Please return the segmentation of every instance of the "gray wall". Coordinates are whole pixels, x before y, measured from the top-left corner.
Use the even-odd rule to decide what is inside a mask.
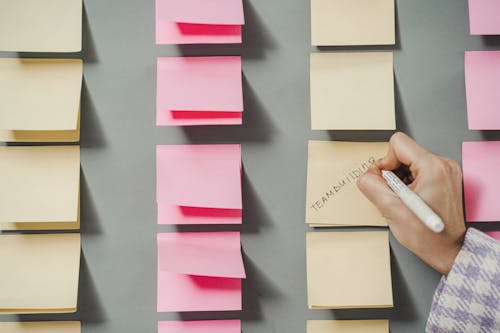
[[[392,132],[323,131],[311,132],[309,117],[309,80],[308,57],[315,49],[310,46],[310,10],[308,0],[245,0],[246,22],[243,45],[193,46],[156,46],[154,40],[154,0],[85,0],[84,41],[85,78],[82,115],[82,184],[81,188],[83,253],[81,272],[79,311],[75,315],[3,316],[0,320],[35,320],[82,319],[84,333],[156,332],[156,321],[179,318],[187,319],[242,318],[244,333],[305,332],[305,319],[353,319],[390,318],[392,333],[423,332],[432,296],[439,276],[391,238],[395,308],[364,310],[307,310],[306,299],[304,206],[305,202],[306,148],[308,139],[363,140],[386,140]],[[177,228],[156,225],[155,182],[155,145],[181,143],[227,143],[243,143],[244,177],[243,181],[244,223],[241,229],[248,278],[244,283],[244,312],[176,314],[156,313],[156,233]],[[437,153],[460,159],[460,145],[463,140],[500,139],[500,132],[467,131],[466,126],[463,62],[463,52],[468,49],[500,49],[500,37],[468,36],[467,0],[397,0],[397,45],[393,47],[330,48],[336,49],[394,49],[398,128],[409,133],[425,146]],[[177,128],[155,127],[155,87],[156,57],[174,55],[241,55],[244,59],[244,83],[245,109],[243,126]],[[238,230],[238,227],[183,228],[179,230]],[[24,54],[20,56],[55,57],[50,54]],[[497,223],[480,226],[484,228],[499,227]]]

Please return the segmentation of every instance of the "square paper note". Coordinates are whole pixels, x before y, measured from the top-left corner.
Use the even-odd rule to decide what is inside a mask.
[[[465,77],[467,102],[468,124],[469,129],[474,130],[500,130],[500,51],[470,51],[465,53]]]
[[[311,122],[312,130],[391,130],[396,128],[395,119],[394,85],[393,72],[393,57],[392,52],[324,52],[326,53],[311,53],[310,66]]]
[[[498,203],[498,190],[500,186],[500,174],[497,167],[500,163],[500,141],[489,141],[487,142],[464,142],[462,149],[462,161],[463,171],[466,218],[467,222],[477,222],[500,221],[500,206]]]
[[[308,301],[310,309],[363,308],[384,308],[393,306],[390,260],[389,240],[387,231],[355,231],[353,232],[310,232],[306,235]]]
[[[209,1],[201,0],[156,0],[156,44],[190,44],[201,43],[205,44],[222,43],[241,43],[242,38],[241,33],[241,27],[244,23],[243,0],[213,0]]]
[[[311,11],[312,45],[323,46],[350,45],[374,45],[395,44],[395,11],[394,0],[311,0]]]
[[[307,333],[389,333],[389,320],[307,320]]]
[[[46,0],[42,1],[38,0],[0,0],[0,51],[35,52],[77,52],[82,50],[82,0]]]
[[[79,229],[80,150],[80,146],[9,146],[0,148],[0,183],[2,187],[0,194],[0,229],[13,230],[72,229]]]
[[[241,333],[241,320],[199,320],[197,321],[163,321],[158,323],[158,333]]]
[[[243,98],[241,56],[216,56],[214,57],[176,57],[158,58],[157,67],[157,125],[219,125],[242,124]]]
[[[80,234],[18,234],[0,235],[0,267],[2,267],[2,274],[0,274],[0,313],[22,314],[37,313],[64,313],[77,312],[77,303],[80,257]]]
[[[201,232],[199,233],[168,233],[158,234],[158,301],[157,306],[158,312],[212,311],[241,310],[241,278],[245,278],[240,246],[240,232]]]
[[[77,321],[57,321],[35,322],[0,322],[0,333],[81,333],[81,323]]]
[[[470,31],[471,35],[500,35],[500,0],[469,0]]]
[[[159,250],[162,255],[160,266],[161,270],[178,273],[202,276],[224,277],[237,278],[245,278],[245,272],[241,253],[240,236],[240,232],[184,232],[180,233],[164,233],[159,235]]]
[[[0,140],[4,141],[25,142],[74,142],[79,141],[80,133],[79,121],[80,117],[80,101],[82,84],[83,64],[80,59],[36,59],[14,58],[1,58],[0,63],[0,123]]]
[[[357,179],[379,158],[383,157],[387,151],[388,147],[387,143],[340,142],[333,141],[310,141],[308,148],[307,184],[306,203],[306,223],[315,226],[367,225],[376,226],[386,226],[387,222],[375,206],[361,193],[356,185]]]
[[[241,224],[242,208],[241,177],[241,146],[233,144],[225,145],[157,145],[157,190],[158,224]]]

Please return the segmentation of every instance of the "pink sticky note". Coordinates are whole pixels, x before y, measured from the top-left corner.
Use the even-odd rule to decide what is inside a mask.
[[[240,233],[238,232],[228,231],[230,232],[184,232],[164,233],[158,234],[158,247],[161,254],[160,265],[161,270],[178,273],[200,276],[225,277],[232,278],[245,278],[245,271],[241,254]]]
[[[157,145],[157,203],[181,206],[213,208],[242,209],[241,186],[241,146],[237,144],[224,144],[222,145]]]
[[[500,35],[500,0],[469,0],[470,31],[471,35]]]
[[[242,209],[223,209],[213,208],[191,207],[158,203],[158,224],[179,225],[223,224],[242,224]]]
[[[201,311],[230,311],[241,310],[241,279],[233,278],[202,277],[158,270],[158,289],[157,312],[178,312]]]
[[[493,238],[497,240],[500,240],[500,231],[488,231],[490,232],[486,232],[486,234]]]
[[[242,0],[163,0],[159,0],[163,4],[160,6],[166,10],[160,12],[161,18],[174,22],[188,23],[207,24],[230,25],[243,25],[244,21],[243,4]]]
[[[178,57],[158,58],[157,63],[157,125],[191,125],[214,124],[241,124],[243,107],[242,75],[241,56],[215,56],[213,57]]]
[[[210,57],[171,57],[157,58],[157,92],[158,106],[159,110],[182,111],[242,112],[243,110],[242,75],[241,56],[212,56]]]
[[[225,44],[242,43],[241,25],[207,24],[196,24],[171,21],[163,18],[164,14],[169,10],[164,0],[156,0],[156,44]]]
[[[462,149],[462,157],[466,218],[467,222],[475,222],[500,221],[500,206],[498,202],[500,183],[500,175],[498,165],[500,165],[500,141],[484,141],[482,142],[464,142]]]
[[[162,268],[162,263],[166,254],[161,243],[161,233],[158,236],[158,261],[157,312],[164,312],[206,311],[224,311],[241,310],[241,279],[237,278],[214,277],[191,275],[167,271]]]
[[[166,321],[158,322],[158,333],[241,333],[241,320],[201,320],[199,321]]]
[[[500,51],[469,51],[465,53],[465,76],[468,118],[468,123],[469,129],[478,130],[500,130]]]

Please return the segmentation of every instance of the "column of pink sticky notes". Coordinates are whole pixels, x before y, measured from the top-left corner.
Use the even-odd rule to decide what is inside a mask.
[[[500,206],[496,203],[499,194],[500,176],[497,170],[500,162],[500,141],[478,141],[476,142],[463,142],[462,149],[462,160],[464,184],[464,194],[466,217],[466,222],[485,222],[500,221]],[[500,130],[500,68],[500,51],[466,51],[464,58],[465,86],[466,92],[468,129],[485,131],[494,130]],[[488,35],[500,35],[500,1],[494,0],[469,0],[469,13],[470,35],[479,35],[482,39],[496,38]],[[498,233],[492,232],[492,236],[498,238]]]
[[[208,145],[158,145],[156,151],[157,205],[157,220],[159,225],[237,225],[242,223],[241,158],[241,145],[237,144]],[[242,309],[242,279],[246,277],[242,257],[239,231],[206,232],[177,232],[157,233],[158,262],[157,291],[157,312],[237,311]],[[188,57],[161,57],[157,60],[156,126],[239,125],[243,122],[242,62],[240,56],[194,56]],[[156,0],[156,44],[212,44],[241,43],[244,20],[242,0]],[[241,320],[163,321],[158,323],[158,333],[241,333]]]

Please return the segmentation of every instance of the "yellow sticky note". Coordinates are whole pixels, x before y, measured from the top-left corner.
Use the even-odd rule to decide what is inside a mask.
[[[310,65],[311,126],[313,130],[392,130],[396,128],[395,115],[393,64],[393,52],[324,52],[311,54]]]
[[[389,320],[307,320],[307,333],[389,333]]]
[[[0,51],[35,52],[77,52],[82,50],[82,0],[0,0]]]
[[[80,133],[79,121],[80,117],[80,106],[83,70],[83,62],[79,59],[40,59],[0,58],[0,110],[0,141],[27,142],[74,142],[79,141]]]
[[[80,150],[80,146],[9,146],[0,148],[0,183],[2,187],[0,194],[0,229],[9,230],[28,229],[32,230],[49,229],[79,229]]]
[[[356,231],[352,232],[310,232],[306,235],[308,304],[310,309],[364,308],[385,308],[393,306],[389,243],[388,231]]]
[[[46,321],[44,322],[0,322],[0,333],[81,333],[81,323],[77,321]]]
[[[386,45],[395,44],[395,9],[394,0],[311,0],[311,37],[312,45],[323,46],[364,45]]]
[[[378,210],[359,190],[356,184],[357,179],[379,158],[385,156],[389,144],[381,142],[350,142],[328,141],[309,141],[308,148],[308,156],[306,202],[306,223],[315,226],[338,226],[347,225],[386,226],[387,222]]]
[[[79,234],[65,233],[67,234],[6,234],[0,235],[0,267],[2,267],[2,274],[0,274],[0,313],[20,314],[25,313],[68,313],[76,311],[77,303],[80,257],[81,246]]]

